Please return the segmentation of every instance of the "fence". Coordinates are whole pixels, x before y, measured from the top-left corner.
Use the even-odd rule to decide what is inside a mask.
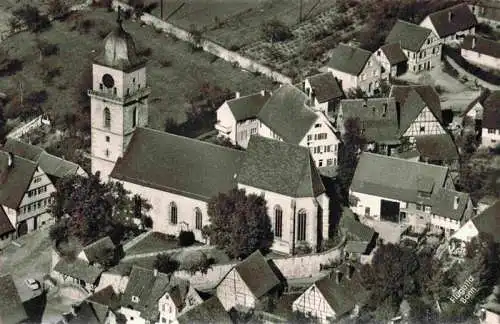
[[[243,56],[236,52],[231,51],[216,43],[210,40],[202,38],[199,43],[194,40],[190,32],[176,26],[152,15],[147,13],[143,13],[140,18],[142,22],[166,33],[171,34],[184,41],[200,46],[205,51],[234,64],[236,64],[240,67],[251,72],[260,73],[278,82],[285,84],[292,84],[292,79],[268,67],[248,58]],[[132,10],[132,7],[126,4],[116,0],[111,4],[116,11],[118,7],[128,10]]]

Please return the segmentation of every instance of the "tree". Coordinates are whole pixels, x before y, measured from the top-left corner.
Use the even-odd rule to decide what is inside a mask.
[[[154,265],[155,269],[156,269],[160,272],[168,274],[170,274],[178,270],[179,266],[179,262],[171,257],[169,254],[164,253],[162,254],[158,254],[155,260]]]
[[[13,11],[13,15],[16,20],[21,22],[27,26],[28,30],[34,33],[40,32],[50,27],[50,22],[47,16],[41,15],[37,7],[28,4],[24,6]],[[11,23],[11,27],[15,26]]]
[[[109,235],[115,243],[120,242],[125,235],[135,233],[139,230],[133,214],[137,212],[134,200],[119,182],[102,183],[98,173],[89,177],[73,176],[63,178],[56,183],[56,191],[52,195],[52,201],[50,209],[56,220],[56,225],[65,228],[69,234],[79,239],[84,245],[102,237]],[[145,216],[151,206],[143,205],[140,213]]]
[[[220,248],[225,250],[231,257],[244,258],[259,249],[265,252],[271,247],[273,240],[273,234],[271,230],[271,222],[267,212],[267,204],[264,198],[253,194],[247,195],[244,190],[234,189],[227,193],[222,193],[210,200],[208,204],[208,213],[210,221],[210,242]]]
[[[293,37],[290,28],[284,24],[284,23],[277,19],[272,19],[262,24],[261,29],[263,35],[265,39],[268,39],[271,43],[276,42],[282,42],[287,40]]]
[[[337,170],[337,179],[338,179],[342,197],[346,203],[348,200],[348,191],[357,165],[358,155],[363,148],[366,141],[363,137],[359,119],[347,119],[344,124],[345,132],[343,136],[343,146],[340,152],[339,163]]]
[[[50,15],[57,19],[63,18],[69,11],[69,7],[67,3],[63,0],[51,0],[49,3],[49,7],[48,11]]]
[[[361,88],[357,87],[355,88],[353,88],[347,91],[346,96],[349,99],[353,99],[366,98],[367,96],[366,94]]]

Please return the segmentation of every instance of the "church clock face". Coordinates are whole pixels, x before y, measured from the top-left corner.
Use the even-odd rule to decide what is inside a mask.
[[[102,78],[102,82],[106,88],[111,88],[113,87],[115,82],[114,81],[113,77],[109,74],[104,74]]]

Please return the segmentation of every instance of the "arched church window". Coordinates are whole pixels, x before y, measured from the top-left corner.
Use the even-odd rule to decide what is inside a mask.
[[[174,225],[176,225],[178,220],[177,217],[177,204],[176,206],[175,202],[171,202],[170,205],[170,223]]]
[[[297,228],[297,240],[300,241],[305,241],[306,239],[306,231],[307,219],[306,221],[307,216],[306,212],[303,208],[302,210],[300,210],[298,214],[298,218],[297,223],[298,221]]]
[[[201,230],[203,225],[202,222],[202,213],[200,209],[201,208],[197,208],[199,207],[195,208],[195,229],[200,230]]]
[[[137,119],[137,107],[135,107],[133,108],[132,119],[132,127],[136,127]]]
[[[109,108],[106,107],[104,110],[104,127],[109,128],[110,128],[111,120],[111,116]]]
[[[282,237],[282,219],[283,213],[282,209],[278,204],[274,209],[274,235],[277,237]]]

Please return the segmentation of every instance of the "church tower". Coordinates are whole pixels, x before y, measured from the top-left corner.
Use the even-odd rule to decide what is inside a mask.
[[[119,8],[116,29],[105,38],[104,52],[94,62],[92,67],[93,79],[93,86],[88,92],[91,99],[91,173],[100,172],[102,179],[106,182],[118,158],[122,157],[125,152],[136,127],[145,127],[148,123],[148,105],[147,101],[150,91],[146,83],[146,62],[138,57],[132,37],[123,29],[121,16]]]

